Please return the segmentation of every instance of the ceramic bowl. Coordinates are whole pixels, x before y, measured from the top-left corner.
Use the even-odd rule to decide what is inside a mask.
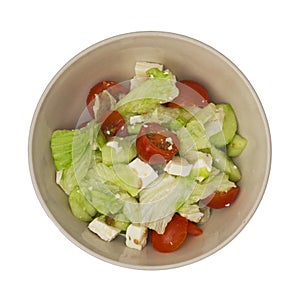
[[[253,215],[263,196],[267,184],[271,162],[271,142],[267,120],[261,103],[255,91],[245,76],[229,59],[213,48],[199,41],[186,36],[164,32],[135,32],[112,37],[96,44],[81,52],[62,67],[50,82],[39,101],[33,117],[29,138],[29,164],[33,183],[37,196],[48,215],[65,236],[82,249],[100,259],[121,266],[139,269],[163,269],[177,267],[196,262],[218,251],[240,233]],[[85,107],[85,99],[90,88],[96,83],[103,80],[125,81],[133,77],[135,61],[146,61],[162,63],[176,74],[178,79],[190,79],[201,82],[208,89],[211,99],[215,102],[226,102],[232,104],[238,119],[239,133],[248,139],[248,144],[244,152],[235,160],[242,172],[242,178],[239,183],[241,190],[236,202],[229,209],[214,210],[209,221],[205,226],[204,234],[196,238],[189,238],[179,250],[168,254],[155,251],[150,243],[141,251],[126,247],[122,235],[112,242],[105,242],[88,230],[87,224],[76,219],[69,209],[67,197],[55,181],[55,170],[50,150],[49,140],[54,129],[73,129]]]

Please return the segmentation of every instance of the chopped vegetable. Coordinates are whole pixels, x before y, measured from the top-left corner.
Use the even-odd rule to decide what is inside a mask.
[[[144,62],[137,62],[135,68],[135,77],[126,83],[118,83],[114,81],[101,81],[91,88],[86,100],[87,108],[93,119],[75,130],[57,129],[52,134],[50,143],[56,174],[56,182],[68,196],[70,210],[76,218],[84,222],[89,222],[88,228],[105,241],[111,241],[121,233],[125,233],[125,245],[136,250],[142,250],[147,244],[148,232],[153,246],[159,252],[169,252],[177,250],[184,242],[188,234],[201,237],[202,231],[201,225],[209,221],[212,210],[226,208],[234,203],[237,199],[240,189],[237,183],[241,178],[241,172],[232,158],[241,154],[247,144],[247,140],[239,135],[237,119],[231,104],[213,104],[205,87],[196,82],[189,80],[176,81],[175,75],[160,64]]]

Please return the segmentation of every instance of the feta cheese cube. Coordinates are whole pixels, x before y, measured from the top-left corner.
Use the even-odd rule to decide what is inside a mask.
[[[189,175],[193,165],[189,164],[184,158],[176,157],[175,157],[167,163],[164,169],[167,173],[171,175],[180,176],[184,177]]]
[[[136,172],[142,183],[141,189],[145,188],[147,186],[152,182],[158,177],[158,175],[153,169],[150,165],[142,161],[138,158],[136,158],[136,159],[129,163],[129,167],[135,172]]]
[[[120,232],[121,230],[112,226],[108,225],[99,217],[97,218],[96,218],[90,223],[89,223],[88,227],[92,232],[96,233],[99,237],[105,241],[110,241],[116,237]]]
[[[147,243],[148,229],[147,227],[140,225],[138,225],[130,224],[127,229],[126,234],[126,246],[134,249],[141,250],[144,248]]]

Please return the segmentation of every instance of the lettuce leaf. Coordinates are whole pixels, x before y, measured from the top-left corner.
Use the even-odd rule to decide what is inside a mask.
[[[135,172],[126,164],[117,164],[110,167],[102,163],[98,163],[95,167],[97,174],[98,178],[103,182],[108,182],[116,185],[122,190],[129,193],[132,196],[137,196],[140,188],[141,188],[141,182],[139,178]]]
[[[102,152],[102,161],[107,165],[111,165],[123,163],[129,163],[132,159],[136,157],[137,153],[135,143],[136,139],[136,135],[132,135],[134,136],[119,137],[115,136],[110,139],[109,142],[102,146],[101,150]]]
[[[177,136],[179,139],[180,143],[180,147],[179,151],[181,156],[185,157],[191,151],[203,150],[204,149],[210,148],[210,143],[205,130],[204,126],[200,122],[195,119],[193,119],[187,123],[186,127],[182,127],[176,132]]]
[[[214,193],[219,191],[220,192],[227,191],[232,188],[236,186],[235,183],[229,180],[228,175],[221,171],[215,168],[213,168],[211,173],[210,176],[200,183],[194,180],[194,184],[192,192],[189,197],[187,201],[187,203],[192,204],[194,204],[206,198]]]
[[[80,181],[85,177],[94,158],[94,151],[93,151],[99,130],[99,124],[95,121],[91,121],[87,126],[80,129],[68,130],[57,130],[53,132],[50,143],[53,158],[57,172],[57,182],[64,190],[68,195],[76,185],[79,185]]]
[[[125,202],[123,211],[127,218],[133,223],[139,223],[144,225],[151,229],[155,230],[159,233],[163,233],[167,224],[171,219],[173,215],[185,202],[189,197],[192,192],[193,184],[191,180],[187,180],[183,177],[177,177],[167,174],[162,174],[148,186],[140,192],[140,199],[139,203]]]
[[[78,185],[78,183],[76,179],[73,166],[71,166],[67,168],[66,169],[57,171],[56,176],[56,182],[64,191],[68,196],[74,188]]]
[[[77,131],[75,130],[57,130],[52,133],[50,144],[56,170],[59,171],[67,168],[71,165],[72,161],[72,156],[73,142],[74,136]]]
[[[103,164],[94,164],[88,171],[86,175],[80,182],[79,187],[82,193],[85,197],[96,210],[100,213],[108,216],[112,214],[117,214],[121,213],[125,201],[132,202],[136,202],[136,200],[132,197],[119,186],[113,183],[114,179],[112,178],[114,173],[111,172],[111,168],[107,167],[105,168]],[[104,168],[99,168],[100,165]],[[117,178],[115,182],[119,179]]]
[[[122,115],[131,114],[143,114],[148,112],[154,109],[157,104],[162,104],[171,101],[178,96],[179,92],[174,77],[169,75],[165,77],[161,76],[161,71],[158,70],[151,74],[153,75],[149,79],[143,82],[135,88],[133,89],[126,95],[116,104],[116,108]]]

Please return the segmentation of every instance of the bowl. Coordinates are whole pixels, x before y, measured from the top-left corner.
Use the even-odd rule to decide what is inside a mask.
[[[29,138],[29,165],[33,184],[38,198],[47,214],[66,237],[79,247],[97,258],[120,266],[138,269],[164,269],[177,267],[196,262],[218,251],[240,233],[253,215],[263,196],[268,180],[271,162],[271,142],[268,124],[262,105],[255,91],[245,76],[229,59],[213,48],[195,39],[174,33],[162,32],[135,32],[116,36],[97,43],[78,54],[63,66],[49,83],[39,101],[33,116]],[[136,61],[146,61],[162,63],[176,74],[178,79],[190,79],[201,82],[208,90],[211,98],[215,102],[227,102],[233,106],[238,120],[239,133],[248,139],[248,144],[245,150],[235,161],[241,170],[242,178],[239,183],[241,190],[235,203],[229,209],[214,210],[201,238],[189,238],[180,249],[171,253],[161,253],[154,250],[150,243],[141,251],[126,247],[122,235],[110,243],[103,241],[87,229],[87,224],[76,219],[69,209],[67,197],[55,182],[55,169],[50,150],[50,134],[56,129],[69,129],[74,128],[85,107],[85,100],[91,86],[103,80],[125,81],[132,77]]]

